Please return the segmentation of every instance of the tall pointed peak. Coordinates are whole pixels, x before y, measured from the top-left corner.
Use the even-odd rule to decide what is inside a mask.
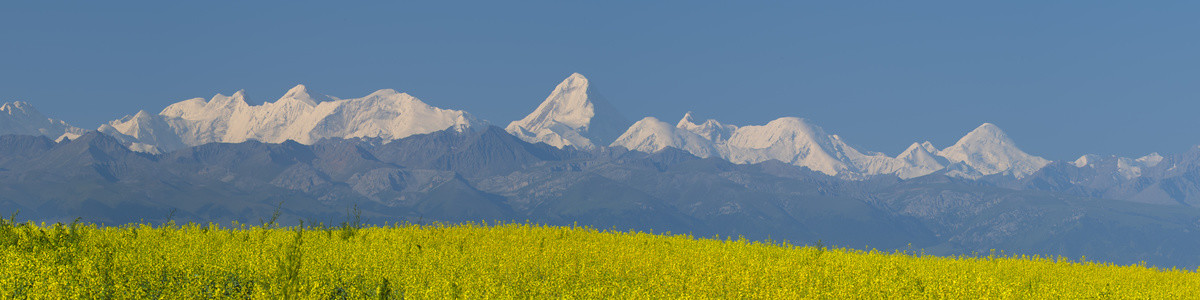
[[[231,98],[241,99],[244,101],[247,97],[246,98],[246,93],[244,89],[240,89],[231,96]]]
[[[140,110],[131,118],[135,119],[145,119],[153,117],[153,115],[145,110]]]
[[[292,99],[306,104],[310,106],[315,106],[321,102],[337,100],[337,98],[313,92],[307,88],[304,84],[299,84],[288,90],[283,97],[280,98],[281,102],[283,100]]]
[[[588,79],[583,75],[579,73],[573,73],[570,75],[560,83],[559,87],[582,87],[586,88],[589,83]]]
[[[771,127],[786,128],[799,130],[807,132],[819,131],[823,131],[819,126],[807,119],[796,117],[782,117],[769,122],[764,126]]]
[[[627,129],[630,122],[605,100],[591,90],[589,80],[579,73],[573,73],[557,85],[548,97],[531,113],[520,120],[511,122],[506,128],[507,131],[529,142],[543,142],[559,148],[570,146],[583,149],[590,149],[598,145],[606,145],[612,142]]]
[[[577,106],[582,106],[589,103],[587,95],[590,88],[590,83],[588,79],[581,74],[577,73],[573,73],[559,83],[543,103],[543,106],[550,102],[563,103],[560,105]]]
[[[693,112],[689,111],[683,117],[676,125],[676,128],[683,129],[699,135],[713,142],[723,142],[729,138],[737,128],[737,126],[722,124],[716,120],[710,119],[705,120],[701,123],[697,123]]]
[[[901,156],[911,153],[914,153],[920,151],[924,151],[929,152],[925,149],[927,149],[923,144],[918,142],[914,142],[902,152]]]
[[[896,157],[902,159],[907,159],[911,160],[913,158],[929,156],[934,156],[937,151],[930,142],[926,141],[927,142],[914,142],[899,155]]]
[[[210,105],[214,103],[218,103],[223,104],[240,102],[244,104],[246,103],[248,98],[246,93],[244,89],[240,89],[234,93],[227,96],[221,93],[214,95],[208,103]]]
[[[308,97],[309,93],[308,88],[303,84],[298,84],[292,88],[287,91],[284,96],[286,98],[291,98]]]
[[[684,128],[686,124],[687,125],[693,125],[693,126],[697,124],[694,120],[693,114],[692,110],[685,113],[685,114],[678,123],[676,127]]]
[[[926,141],[920,144],[920,146],[926,151],[932,153],[937,153],[938,149],[930,142]]]

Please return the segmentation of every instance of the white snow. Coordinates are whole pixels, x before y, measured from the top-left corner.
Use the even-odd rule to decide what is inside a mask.
[[[716,143],[723,143],[730,137],[737,128],[737,126],[723,124],[713,119],[709,119],[699,124],[695,123],[693,117],[693,113],[689,111],[684,116],[677,124],[676,127],[682,129],[690,131]]]
[[[48,118],[28,103],[19,101],[0,104],[0,134],[38,135],[48,137],[57,141],[65,139],[73,139],[87,132],[86,130],[72,126],[64,121]]]
[[[688,112],[673,126],[656,118],[646,117],[632,125],[596,92],[586,77],[575,72],[557,85],[546,99],[529,115],[507,125],[506,131],[528,142],[541,142],[560,148],[571,147],[588,150],[607,145],[645,152],[656,152],[668,148],[682,149],[699,157],[719,157],[735,163],[754,163],[776,160],[847,179],[860,179],[875,175],[894,175],[907,179],[942,171],[945,175],[972,178],[995,174],[1024,177],[1047,165],[1050,161],[1023,152],[996,125],[985,123],[967,134],[952,146],[939,150],[930,142],[914,143],[895,157],[872,151],[858,151],[838,135],[828,133],[808,120],[794,117],[782,117],[761,125],[735,126],[708,119],[698,123],[692,112]],[[235,143],[250,140],[279,143],[289,140],[310,144],[325,138],[379,138],[391,140],[444,130],[466,131],[480,128],[486,124],[463,111],[433,107],[410,95],[389,89],[380,90],[361,98],[341,99],[313,92],[303,85],[296,85],[276,101],[249,106],[244,90],[228,96],[219,93],[210,99],[194,98],[169,105],[157,114],[144,111],[101,125],[98,130],[121,140],[137,151],[157,153],[213,142]],[[86,131],[43,116],[26,103],[14,102],[0,105],[0,133],[37,134],[59,139],[73,139]],[[1140,176],[1142,169],[1160,164],[1164,157],[1154,153],[1137,159],[1119,158],[1112,161],[1117,172],[1126,179]],[[1102,158],[1086,155],[1071,163],[1080,168],[1094,165]]]
[[[966,135],[953,145],[940,151],[939,155],[954,163],[961,162],[975,169],[985,176],[1000,173],[1011,175],[1017,178],[1021,178],[1034,172],[1047,165],[1051,161],[1022,152],[1015,144],[999,127],[990,123],[985,123]]]
[[[1090,168],[1097,169],[1103,172],[1107,172],[1128,180],[1142,176],[1145,169],[1155,167],[1165,158],[1157,153],[1151,153],[1151,154],[1135,159],[1124,157],[1110,156],[1104,157],[1093,154],[1084,155],[1070,163],[1078,168]]]
[[[535,143],[541,142],[559,148],[570,146],[581,149],[594,149],[598,146],[607,145],[615,140],[629,127],[629,122],[592,89],[587,78],[578,73],[574,73],[559,84],[551,93],[533,112],[522,119],[508,124],[506,131],[528,142]]]
[[[726,144],[726,159],[736,163],[757,163],[773,159],[805,167],[830,175],[836,175],[847,172],[849,168],[846,155],[835,151],[839,145],[835,145],[834,139],[820,128],[803,119],[792,117],[783,117],[759,126],[744,126],[737,129]]]
[[[697,156],[703,158],[719,155],[713,142],[693,132],[676,127],[652,117],[647,117],[635,123],[610,146],[617,147],[622,147],[633,150],[651,153],[670,147],[684,150]]]
[[[895,172],[900,178],[910,178],[922,176],[935,172],[944,168],[949,164],[948,160],[942,157],[936,155],[937,150],[930,142],[926,141],[922,143],[914,143],[896,157],[902,162],[905,167]]]
[[[1024,153],[995,125],[986,123],[964,137],[955,145],[940,151],[929,142],[914,143],[894,158],[878,152],[860,151],[852,147],[839,136],[827,133],[821,128],[804,119],[792,117],[779,118],[764,125],[741,126],[725,125],[711,119],[697,125],[690,112],[673,128],[650,116],[630,127],[613,145],[644,152],[656,152],[668,147],[682,149],[701,157],[718,156],[735,163],[755,163],[771,160],[776,160],[807,168],[833,176],[849,179],[860,179],[874,175],[892,174],[905,179],[927,175],[948,168],[946,175],[973,178],[1000,173],[1009,174],[1018,178],[1031,174],[1050,162],[1044,159]],[[700,140],[680,132],[693,133]]]
[[[1085,154],[1087,155],[1083,155],[1074,161],[1071,162],[1071,164],[1078,168],[1082,168],[1091,164],[1091,162],[1095,160],[1095,155],[1091,154]]]
[[[309,144],[324,138],[347,138],[376,137],[389,140],[444,130],[464,131],[479,128],[485,123],[464,112],[433,107],[407,94],[388,89],[377,91],[363,98],[343,99],[311,93],[305,85],[297,85],[277,101],[255,106],[247,104],[245,91],[239,91],[230,96],[218,94],[208,101],[199,98],[191,99],[172,104],[156,115],[145,112],[112,121],[100,127],[99,131],[112,135],[130,144],[131,149],[153,153],[170,151],[184,147],[216,142],[236,143],[251,140],[273,143],[279,143],[289,140]]]
[[[895,159],[878,152],[861,152],[852,147],[839,136],[826,133],[823,129],[804,119],[792,117],[780,118],[762,125],[740,127],[722,124],[715,120],[707,120],[697,125],[690,111],[673,128],[653,117],[648,117],[636,123],[611,146],[646,152],[656,152],[668,147],[682,149],[700,157],[717,156],[736,163],[756,163],[771,160],[776,160],[807,168],[830,175],[850,179],[860,179],[870,175],[892,174],[905,178],[909,178],[926,175],[942,168],[947,161],[930,153],[937,150],[929,143],[915,144]]]
[[[171,127],[163,117],[142,110],[132,116],[127,116],[119,120],[112,121],[99,127],[99,131],[131,144],[130,149],[143,152],[158,153],[162,149],[175,149],[186,147],[175,129]]]
[[[1165,158],[1156,152],[1136,159],[1137,162],[1143,164],[1148,167],[1153,167],[1160,163],[1164,159]]]

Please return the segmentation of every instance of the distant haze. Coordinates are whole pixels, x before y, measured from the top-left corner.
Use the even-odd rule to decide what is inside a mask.
[[[855,147],[896,155],[915,141],[928,140],[943,149],[984,122],[996,123],[1026,152],[1053,160],[1073,160],[1086,152],[1138,157],[1151,152],[1178,153],[1200,143],[1200,83],[1200,40],[1195,39],[1200,4],[1188,3],[1078,6],[1040,3],[874,3],[855,8],[848,3],[748,5],[740,3],[504,3],[494,2],[375,6],[339,3],[77,3],[69,6],[56,3],[22,2],[0,5],[0,102],[27,101],[49,116],[88,129],[143,109],[156,113],[173,102],[246,90],[250,105],[276,100],[297,83],[336,97],[357,98],[387,87],[410,94],[433,106],[466,111],[499,127],[530,114],[562,79],[575,71],[587,75],[596,91],[624,115],[636,120],[649,115],[672,123],[686,112],[736,125],[762,124],[782,116],[808,118]]]

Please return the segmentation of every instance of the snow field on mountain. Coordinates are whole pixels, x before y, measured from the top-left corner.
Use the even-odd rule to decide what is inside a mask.
[[[776,160],[845,179],[861,179],[877,175],[894,175],[906,179],[935,173],[972,179],[995,175],[1024,178],[1047,166],[1051,161],[1023,152],[997,125],[986,123],[971,131],[949,147],[938,149],[928,142],[914,143],[894,158],[878,152],[857,150],[845,140],[804,119],[785,116],[761,125],[736,126],[709,119],[698,122],[690,111],[673,126],[656,118],[646,117],[632,124],[597,92],[592,81],[575,72],[558,84],[530,114],[507,125],[505,131],[527,142],[588,151],[617,147],[652,153],[668,148],[680,149],[702,158],[716,157],[737,163],[754,163]],[[210,99],[194,98],[169,105],[157,114],[142,111],[101,125],[97,130],[118,138],[132,150],[151,153],[162,153],[209,143],[235,143],[252,140],[278,144],[290,139],[308,145],[325,138],[378,138],[386,141],[445,130],[462,131],[478,130],[490,125],[464,111],[433,107],[410,95],[389,89],[380,90],[361,98],[343,99],[312,92],[305,85],[297,85],[277,100],[259,105],[249,105],[244,90],[228,96],[219,94]],[[59,140],[78,137],[87,131],[44,116],[26,102],[10,102],[0,107],[0,134],[44,135]],[[1136,178],[1163,158],[1151,156],[1136,159],[1113,157],[1114,172],[1125,179]],[[1089,165],[1088,155],[1071,163],[1080,169]],[[1100,159],[1092,154],[1091,162]]]
[[[208,101],[198,98],[187,100],[170,105],[158,114],[141,113],[102,125],[98,130],[114,136],[131,145],[134,149],[152,153],[167,152],[185,147],[217,142],[232,143],[254,140],[271,143],[279,143],[289,140],[309,144],[324,138],[379,138],[391,140],[444,130],[466,131],[480,128],[486,124],[465,112],[433,107],[408,94],[389,89],[380,90],[361,98],[345,99],[310,93],[306,86],[297,85],[277,101],[255,106],[247,104],[244,90],[229,96],[218,94]]]

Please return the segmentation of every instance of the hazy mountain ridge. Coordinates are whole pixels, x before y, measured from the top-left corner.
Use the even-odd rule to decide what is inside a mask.
[[[572,73],[530,115],[503,128],[488,125],[465,112],[432,107],[408,95],[385,89],[354,100],[318,95],[299,84],[277,101],[251,107],[244,92],[174,103],[156,115],[143,110],[89,132],[43,116],[26,103],[4,104],[0,112],[0,157],[0,208],[37,220],[67,220],[79,216],[95,222],[122,223],[165,217],[173,209],[181,221],[250,221],[269,215],[281,201],[287,218],[321,222],[340,221],[348,207],[358,205],[374,221],[445,221],[500,220],[589,225],[599,227],[731,235],[895,249],[910,244],[948,255],[999,248],[1028,253],[1079,256],[1126,263],[1144,260],[1157,264],[1195,267],[1200,261],[1200,238],[1200,147],[1183,153],[1129,158],[1086,155],[1072,162],[1052,162],[1024,152],[997,126],[986,122],[943,150],[928,142],[914,143],[896,157],[855,149],[844,139],[802,118],[783,117],[761,125],[735,126],[710,119],[698,122],[690,111],[673,125],[649,116],[631,124],[597,94],[584,76]],[[1156,228],[1154,232],[1137,232],[1129,228]]]
[[[845,179],[860,180],[871,176],[894,175],[907,179],[926,175],[946,169],[945,175],[975,179],[994,174],[999,174],[1022,178],[1045,166],[1050,161],[1023,152],[995,125],[986,123],[969,133],[952,146],[938,151],[930,142],[914,143],[897,157],[890,157],[878,152],[860,151],[846,143],[842,137],[825,132],[822,128],[804,119],[791,117],[780,118],[763,125],[738,126],[726,125],[714,120],[706,120],[703,125],[694,124],[690,111],[674,128],[652,117],[647,117],[632,126],[611,146],[652,153],[667,148],[682,149],[700,157],[720,157],[735,163],[753,163],[776,160],[808,168]]]
[[[1004,186],[1074,192],[1079,195],[1153,203],[1200,203],[1192,200],[1193,186],[1171,179],[1185,174],[1168,175],[1172,159],[1155,154],[1136,159],[1086,155],[1070,163],[1055,163],[1024,152],[997,126],[988,122],[967,133],[955,144],[940,150],[928,142],[915,143],[895,157],[853,148],[845,139],[801,118],[783,117],[761,125],[734,126],[711,119],[698,122],[689,111],[673,126],[650,116],[630,125],[620,113],[595,92],[592,82],[577,72],[565,78],[529,116],[510,123],[503,132],[488,132],[494,140],[506,132],[521,140],[561,149],[569,147],[590,152],[605,152],[617,147],[649,153],[678,149],[702,158],[715,157],[736,163],[749,164],[775,160],[849,180],[864,180],[879,176],[896,176],[907,179],[934,174],[980,180],[998,176],[1011,177]],[[489,126],[465,112],[432,107],[411,96],[388,89],[377,91],[363,98],[342,99],[313,92],[299,84],[276,101],[249,106],[244,90],[229,96],[218,94],[208,101],[197,97],[170,105],[157,114],[144,111],[101,125],[98,131],[113,136],[135,152],[160,153],[217,142],[236,143],[250,140],[271,143],[290,141],[311,145],[323,139],[367,139],[383,145],[406,137],[445,130],[457,132],[478,131]],[[44,116],[27,103],[17,101],[0,106],[0,133],[42,135],[56,139],[73,138],[87,131]],[[1038,171],[1047,165],[1078,170]],[[1071,174],[1072,178],[1048,178],[1049,174]]]
[[[56,140],[74,138],[86,133],[86,130],[72,126],[64,121],[49,118],[44,115],[27,102],[17,101],[0,104],[0,135],[8,134],[27,135],[40,135],[49,137]]]
[[[845,139],[801,118],[783,117],[761,125],[734,126],[711,119],[698,122],[689,111],[673,126],[650,116],[630,125],[621,113],[596,92],[593,83],[581,74],[573,73],[565,79],[525,118],[508,123],[504,131],[530,143],[543,143],[558,148],[570,147],[590,151],[603,151],[607,147],[618,147],[645,152],[656,152],[668,148],[680,149],[700,157],[718,157],[737,163],[753,163],[777,160],[845,179],[862,180],[873,176],[888,175],[912,178],[934,173],[974,179],[996,174],[1022,178],[1049,164],[1048,160],[1025,153],[996,125],[985,123],[967,134],[955,144],[940,150],[928,142],[916,143],[896,157],[855,149]],[[434,107],[406,94],[387,89],[357,99],[342,99],[313,92],[303,85],[297,85],[276,101],[249,106],[244,90],[228,96],[219,94],[208,100],[194,98],[169,105],[157,114],[142,111],[100,126],[97,131],[112,135],[137,152],[160,153],[215,142],[234,143],[251,140],[278,144],[290,140],[310,145],[324,138],[363,138],[387,141],[444,130],[465,131],[487,128],[485,123],[465,112]],[[65,130],[54,124],[13,125],[0,118],[0,132],[72,137],[86,131],[78,129]],[[1116,170],[1127,177],[1139,175],[1141,167],[1121,161],[1128,166]],[[5,105],[11,116],[12,107],[32,107],[23,102]],[[47,119],[38,114],[32,119]]]
[[[156,155],[130,151],[117,139],[96,132],[58,143],[41,136],[0,136],[0,158],[22,158],[0,160],[0,210],[21,211],[21,217],[42,220],[69,220],[75,217],[110,224],[164,219],[174,209],[177,221],[252,222],[268,216],[282,200],[284,219],[331,223],[345,219],[346,208],[357,205],[372,222],[499,220],[588,225],[596,227],[746,236],[809,243],[819,240],[834,245],[898,249],[911,244],[934,253],[949,254],[1002,249],[1024,253],[1058,254],[1129,263],[1142,259],[1158,264],[1195,266],[1200,260],[1193,249],[1200,211],[1189,206],[1148,204],[1079,197],[1067,192],[1012,189],[988,180],[1007,177],[998,175],[972,180],[935,174],[906,180],[891,175],[853,182],[775,160],[740,165],[717,158],[700,158],[671,147],[654,153],[621,150],[583,151],[527,143],[495,127],[470,132],[442,131],[392,141],[327,139],[308,145],[292,142],[274,144],[249,141],[238,143],[212,143]],[[1132,234],[1119,224],[1150,226],[1161,230]],[[1111,251],[1102,245],[1125,245]],[[1155,254],[1167,249],[1172,255]]]

